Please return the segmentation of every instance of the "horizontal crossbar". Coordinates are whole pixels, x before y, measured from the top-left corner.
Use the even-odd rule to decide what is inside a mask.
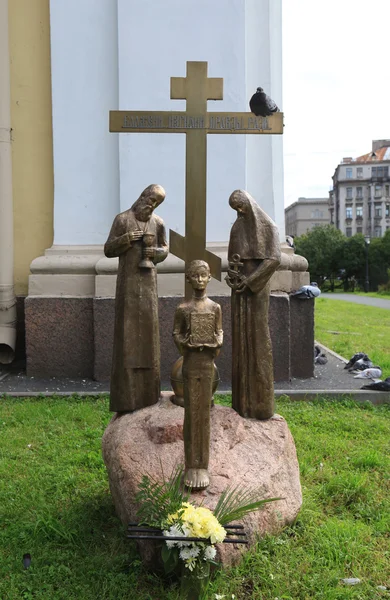
[[[219,112],[210,112],[203,114],[192,114],[182,111],[110,111],[110,119],[109,128],[110,132],[131,133],[188,133],[201,130],[208,134],[283,134],[283,113],[279,112],[267,117],[257,117],[251,113]]]

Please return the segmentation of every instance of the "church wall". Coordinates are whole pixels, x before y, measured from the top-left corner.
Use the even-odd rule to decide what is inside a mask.
[[[272,97],[282,111],[282,0],[271,0],[260,3],[256,0],[246,0],[245,42],[246,58],[246,98],[250,98],[259,85]],[[283,137],[276,135],[271,136],[246,136],[246,189],[252,194],[260,205],[274,220],[278,227],[281,241],[284,240],[285,231],[284,208]]]
[[[208,102],[208,111],[247,111],[249,99],[260,83],[281,104],[281,0],[200,0],[187,0],[184,5],[174,0],[111,0],[69,0],[62,2],[51,0],[51,17],[55,186],[55,245],[103,244],[115,213],[128,208],[149,183],[160,183],[166,188],[167,198],[159,212],[170,228],[184,234],[185,136],[178,134],[113,134],[108,132],[108,113],[109,109],[150,110],[184,110],[185,100],[170,100],[170,76],[185,76],[187,60],[208,61],[209,76],[224,78],[224,100]],[[228,205],[228,197],[235,188],[247,188],[277,222],[283,239],[284,221],[282,138],[277,136],[209,135],[207,172],[207,238],[209,242],[226,242],[234,216]]]
[[[53,238],[53,175],[51,106],[50,40],[49,0],[9,0],[9,27],[10,49],[12,152],[14,223],[14,270],[15,294],[23,296],[27,295],[29,268],[32,260],[43,253],[45,248],[51,246]]]
[[[54,218],[54,245],[73,245],[77,244],[92,245],[104,243],[113,218],[119,209],[118,138],[108,132],[108,110],[118,108],[117,19],[117,0],[50,0],[51,32],[54,161],[55,195]]]
[[[245,82],[245,0],[187,0],[185,4],[172,0],[161,2],[154,0],[118,0],[120,108],[135,110],[185,110],[185,100],[170,100],[170,76],[186,77],[186,61],[208,61],[208,77],[222,77],[224,81],[223,101],[208,101],[208,111],[246,111],[248,107]],[[120,151],[121,209],[127,209],[149,183],[160,183],[166,189],[167,197],[159,212],[169,228],[184,234],[185,148],[185,135],[169,134],[119,134]],[[209,135],[207,142],[207,241],[227,241],[234,214],[228,204],[229,195],[234,189],[245,186],[245,135]]]

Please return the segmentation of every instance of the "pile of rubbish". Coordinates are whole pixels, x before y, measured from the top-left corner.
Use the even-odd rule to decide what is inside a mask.
[[[388,377],[384,380],[381,379],[382,375],[382,371],[381,367],[373,364],[368,355],[363,352],[359,352],[354,354],[344,368],[354,375],[354,378],[371,380],[371,382],[365,385],[360,389],[364,389],[380,391],[390,391],[390,377]]]

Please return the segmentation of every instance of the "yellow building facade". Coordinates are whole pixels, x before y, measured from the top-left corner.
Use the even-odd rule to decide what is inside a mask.
[[[14,219],[14,273],[15,295],[20,296],[27,296],[30,265],[33,259],[43,254],[45,249],[52,245],[53,237],[53,206],[54,202],[51,84],[50,47],[50,21],[49,0],[8,0],[8,21],[10,64],[11,104],[13,209]]]

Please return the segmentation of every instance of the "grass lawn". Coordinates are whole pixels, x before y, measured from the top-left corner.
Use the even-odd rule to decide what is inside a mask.
[[[100,449],[102,433],[110,417],[107,399],[50,398],[46,399],[8,399],[0,401],[0,600],[173,600],[178,598],[177,586],[144,571],[135,548],[124,536],[124,532],[114,512]],[[218,574],[212,584],[211,599],[216,593],[241,600],[311,600],[372,599],[389,597],[376,587],[381,585],[390,587],[390,406],[361,406],[348,401],[304,403],[281,400],[276,408],[287,420],[296,442],[301,472],[304,502],[296,523],[277,536],[263,539],[245,557],[240,566]],[[339,581],[344,577],[359,577],[362,583],[349,588]],[[22,555],[28,552],[33,556],[30,569],[22,570]],[[219,399],[228,404],[229,397]]]
[[[315,302],[315,336],[317,340],[347,359],[357,352],[366,352],[376,365],[382,366],[383,374],[382,379],[390,376],[390,310],[355,304],[344,301],[330,300],[320,297]]]

